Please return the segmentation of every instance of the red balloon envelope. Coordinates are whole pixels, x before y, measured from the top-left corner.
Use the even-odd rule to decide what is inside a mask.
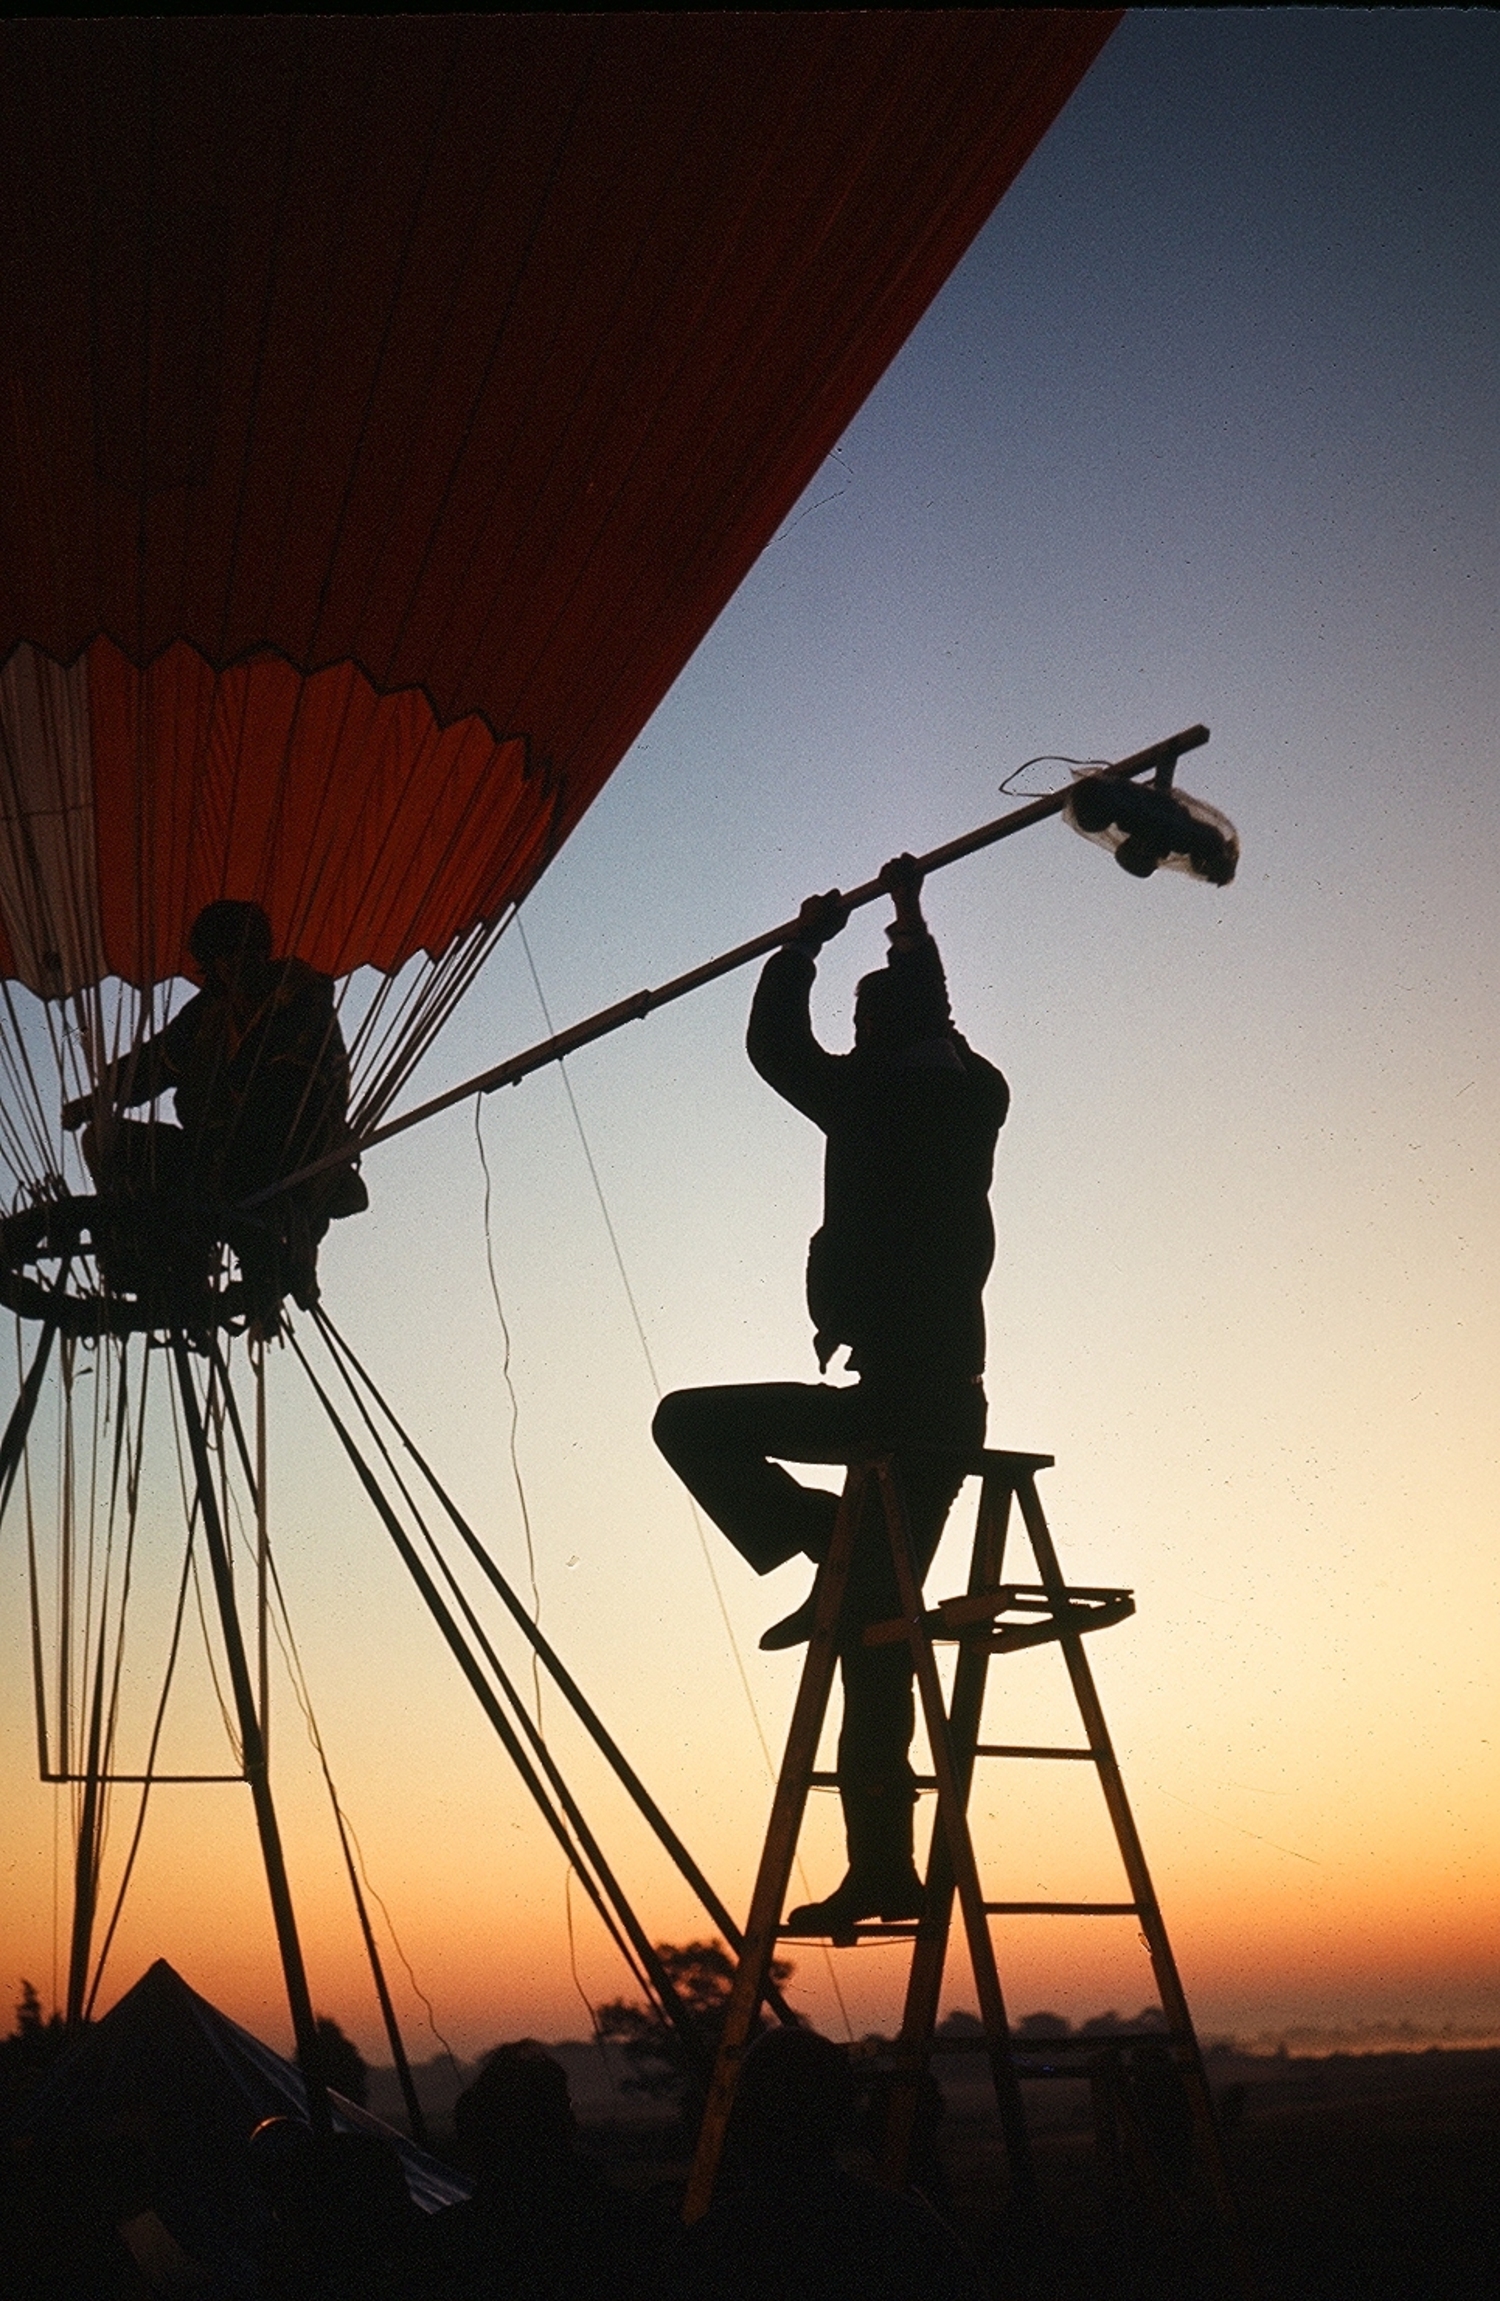
[[[201,904],[225,893],[266,905],[280,945],[335,975],[437,953],[523,896],[591,801],[1107,37],[1118,11],[32,20],[0,30],[5,408],[0,453],[0,970],[51,996],[115,975],[142,986],[179,973],[186,928]]]

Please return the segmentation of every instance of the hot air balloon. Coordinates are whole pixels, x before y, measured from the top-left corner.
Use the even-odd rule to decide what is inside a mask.
[[[175,1279],[170,1235],[126,1242],[59,1118],[70,1101],[106,1107],[125,1066],[184,1007],[189,930],[210,904],[258,905],[278,964],[335,984],[352,1085],[340,1119],[354,1148],[374,1131],[502,933],[1109,35],[1116,11],[36,20],[0,30],[4,421],[0,425],[0,1169],[0,1294],[37,1336],[0,1454],[3,1493],[14,1488],[50,1364],[62,1373],[56,1618],[36,1645],[42,1771],[79,1790],[69,2014],[80,2019],[97,1994],[103,1815],[122,1768],[113,1726],[151,1370],[166,1356],[191,1460],[185,1541],[208,1545],[243,1772],[251,1781],[299,2047],[316,2105],[316,2047],[261,1733],[262,1707],[221,1509],[231,1479],[258,1523],[264,1443],[235,1383],[255,1367],[233,1207],[219,1206]],[[480,1632],[431,1586],[449,1641],[628,1956],[661,1981],[579,1813],[502,1702]],[[102,1478],[110,1494],[110,1542],[74,1541],[77,1482]],[[99,1406],[86,1432],[71,1405],[89,1354]],[[365,1443],[349,1406],[337,1425],[352,1451]],[[133,1776],[150,1789],[156,1741]]]

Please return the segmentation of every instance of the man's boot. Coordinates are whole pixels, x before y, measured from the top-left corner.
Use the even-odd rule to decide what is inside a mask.
[[[816,1582],[813,1590],[798,1607],[765,1630],[758,1641],[759,1650],[771,1652],[784,1650],[809,1642],[815,1626],[816,1606]]]
[[[842,1789],[849,1868],[843,1881],[825,1901],[799,1906],[788,1915],[784,1931],[796,1935],[847,1937],[859,1921],[895,1922],[918,1919],[926,1913],[925,1890],[913,1864],[914,1793],[903,1783],[885,1791]]]

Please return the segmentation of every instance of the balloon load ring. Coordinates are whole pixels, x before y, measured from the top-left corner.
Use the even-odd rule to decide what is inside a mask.
[[[242,1331],[254,1317],[264,1328],[274,1325],[283,1296],[290,1293],[308,1309],[317,1297],[289,1266],[284,1226],[269,1216],[235,1211],[182,1195],[141,1189],[101,1195],[57,1193],[0,1219],[0,1303],[20,1316],[47,1321],[64,1334],[81,1338],[161,1332],[196,1334]],[[240,1268],[238,1277],[227,1276],[226,1249]]]

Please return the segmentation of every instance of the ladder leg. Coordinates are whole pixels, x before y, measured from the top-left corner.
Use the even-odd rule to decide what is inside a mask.
[[[859,1520],[871,1478],[866,1465],[854,1464],[846,1481],[828,1556],[819,1572],[815,1589],[815,1623],[801,1679],[708,2098],[683,2207],[683,2219],[690,2224],[701,2217],[711,2200],[742,2061],[752,2036],[769,1975],[837,1658],[838,1626]]]
[[[1233,2233],[1239,2232],[1239,2217],[1196,2033],[1080,1634],[1064,1631],[1060,1643],[1121,1856],[1192,2111],[1198,2155],[1222,2222]],[[1055,1610],[1066,1608],[1066,1590],[1033,1476],[1021,1479],[1016,1492],[1044,1589]]]
[[[1006,2146],[1013,2199],[1028,2205],[1034,2201],[1035,2185],[1023,2104],[1011,2049],[1009,2026],[976,1868],[932,1643],[922,1621],[923,1605],[914,1570],[904,1501],[890,1459],[877,1463],[898,1589],[937,1780],[939,1819],[965,1927]]]
[[[883,2183],[897,2190],[905,2186],[920,2080],[930,2058],[951,1926],[954,1878],[944,1830],[934,1828],[926,1879],[926,1917],[915,1942],[899,2038],[900,2072],[891,2093],[879,2171]],[[948,1717],[959,1791],[967,1811],[990,1657],[981,1642],[960,1644]],[[987,1469],[983,1481],[968,1586],[971,1595],[993,1586],[1000,1580],[1012,1488],[1008,1478]]]

